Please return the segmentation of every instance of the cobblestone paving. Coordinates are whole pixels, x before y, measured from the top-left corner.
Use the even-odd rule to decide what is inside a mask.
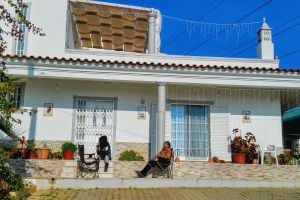
[[[108,200],[161,200],[159,199],[168,200],[219,200],[217,199],[226,200],[236,200],[234,199],[245,200],[292,200],[300,199],[300,189],[288,189],[266,188],[255,189],[235,188],[162,188],[156,189],[151,188],[147,189],[102,189],[68,190],[55,190],[39,191],[33,194],[29,198],[29,200],[57,200],[55,199],[64,200]]]

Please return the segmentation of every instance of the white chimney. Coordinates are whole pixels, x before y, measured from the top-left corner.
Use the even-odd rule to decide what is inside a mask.
[[[274,60],[274,45],[272,41],[272,30],[268,25],[266,22],[265,18],[263,18],[262,25],[261,29],[257,32],[258,36],[257,56],[258,59],[265,59]]]

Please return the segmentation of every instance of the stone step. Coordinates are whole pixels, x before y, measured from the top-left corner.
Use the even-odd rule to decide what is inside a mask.
[[[109,162],[108,171],[106,172],[104,172],[105,164],[103,161],[101,163],[100,161],[99,172],[99,178],[112,178],[113,176],[113,162],[111,161]]]
[[[99,172],[103,173],[101,172],[106,173],[113,173],[113,169],[112,168],[108,168],[107,172],[104,172],[104,168],[99,168]]]
[[[66,178],[72,178],[76,177],[77,163],[77,161],[75,160],[67,160],[63,163],[65,163],[62,171],[61,177]]]
[[[104,167],[105,165],[105,164],[102,160],[99,165],[100,167]],[[109,167],[113,167],[113,162],[109,162]]]
[[[77,161],[75,160],[64,160],[64,164],[65,162],[64,166],[67,167],[77,167]]]
[[[99,170],[99,178],[112,178],[113,177],[113,173],[107,172],[100,172]]]
[[[63,167],[63,173],[72,173],[77,169],[75,167]]]

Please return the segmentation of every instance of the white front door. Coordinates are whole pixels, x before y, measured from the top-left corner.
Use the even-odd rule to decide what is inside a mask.
[[[96,153],[96,146],[99,140],[99,136],[106,135],[111,146],[113,149],[113,141],[114,119],[114,100],[98,100],[86,98],[75,98],[75,114],[74,121],[75,119],[74,138],[74,142],[77,144],[85,144],[85,153]]]

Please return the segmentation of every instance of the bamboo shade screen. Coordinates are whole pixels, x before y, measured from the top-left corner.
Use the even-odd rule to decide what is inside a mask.
[[[113,6],[76,2],[71,2],[70,4],[72,17],[81,47],[113,50],[130,52],[145,53],[147,46],[148,20],[147,11],[139,10],[128,8],[124,8]]]

